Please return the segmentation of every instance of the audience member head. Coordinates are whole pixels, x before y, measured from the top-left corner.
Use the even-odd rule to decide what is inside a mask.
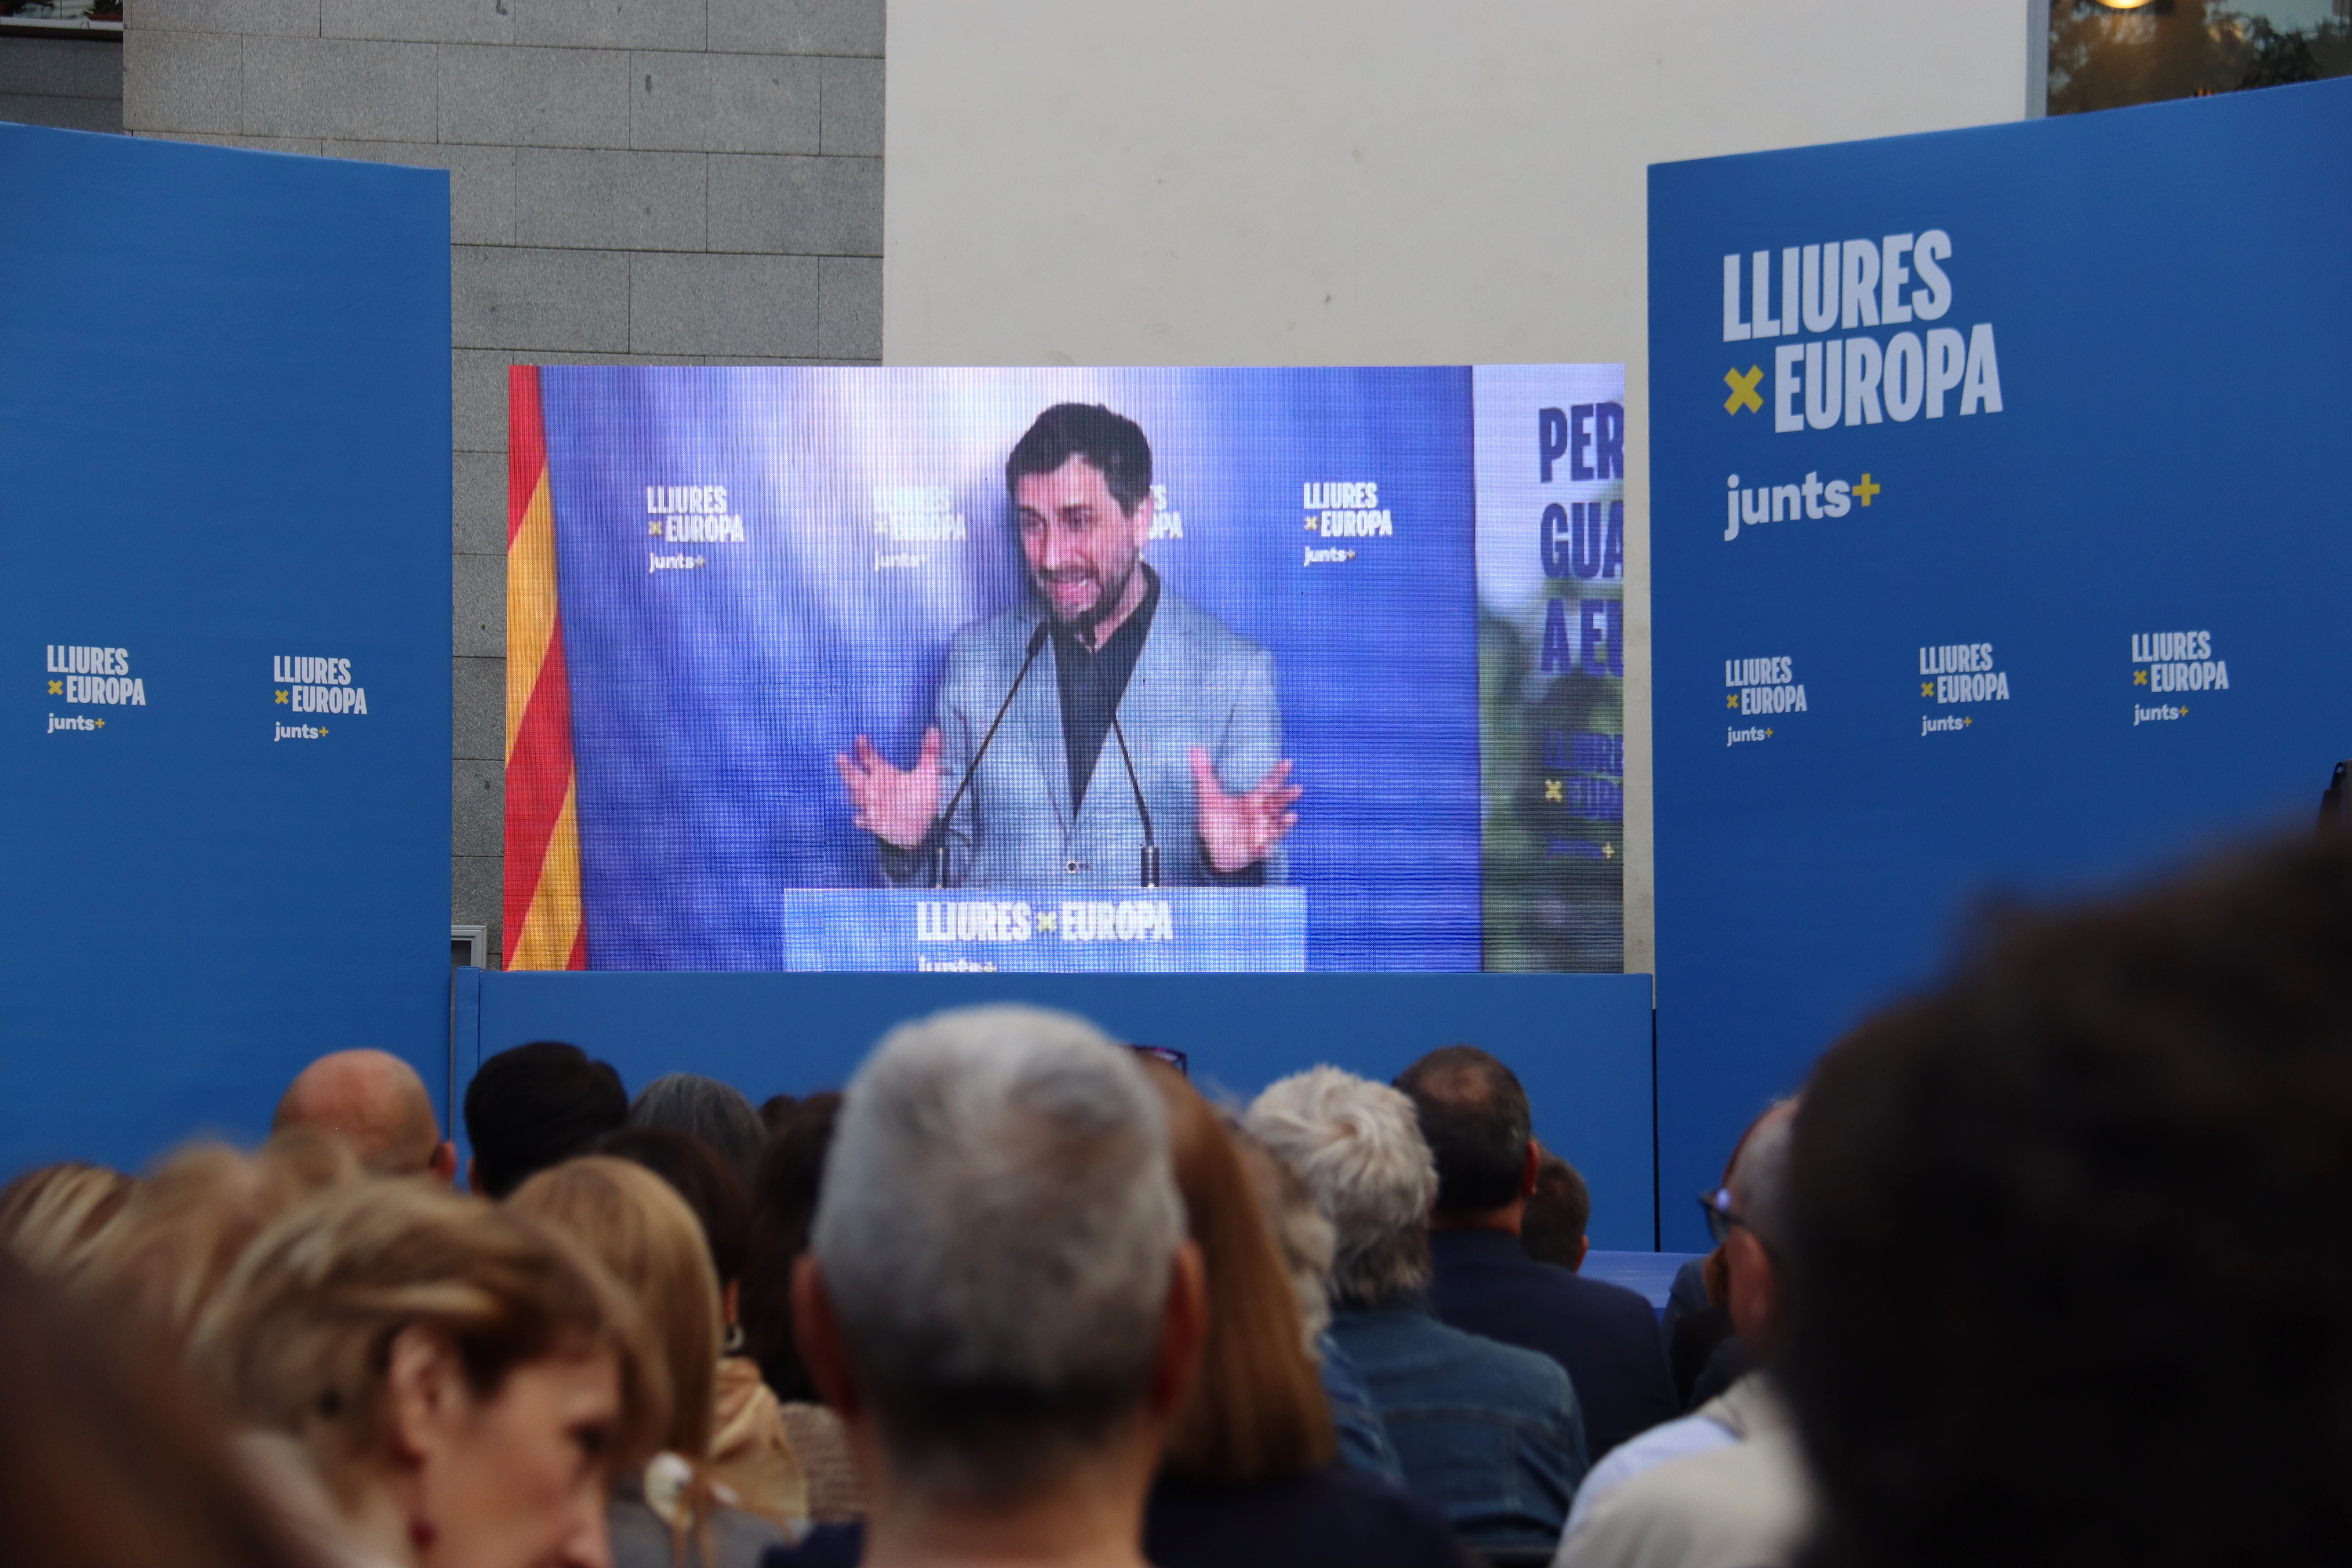
[[[1336,1437],[1316,1365],[1310,1359],[1290,1278],[1244,1163],[1222,1117],[1171,1067],[1147,1060],[1145,1067],[1165,1102],[1176,1179],[1192,1238],[1199,1245],[1206,1275],[1208,1323],[1197,1376],[1168,1441],[1162,1464],[1175,1473],[1212,1483],[1244,1485],[1320,1468],[1335,1458]]]
[[[741,1092],[724,1082],[694,1074],[676,1073],[658,1078],[640,1090],[626,1112],[627,1126],[669,1128],[698,1139],[721,1157],[746,1188],[754,1180],[759,1161],[769,1137],[760,1114]]]
[[[65,1277],[81,1264],[121,1213],[136,1184],[122,1173],[84,1162],[68,1161],[26,1170],[0,1190],[0,1247],[37,1272],[54,1279]]]
[[[780,1131],[793,1110],[801,1102],[795,1096],[779,1093],[771,1096],[759,1106],[759,1116],[771,1139]]]
[[[763,1380],[782,1402],[817,1403],[820,1396],[798,1352],[793,1329],[792,1279],[797,1260],[806,1251],[823,1183],[824,1170],[841,1108],[841,1095],[828,1090],[802,1099],[776,1132],[762,1160],[752,1194],[752,1246],[742,1286],[740,1315],[751,1357],[760,1364]]]
[[[1589,1248],[1588,1231],[1591,1208],[1589,1189],[1578,1170],[1559,1156],[1546,1150],[1540,1152],[1535,1191],[1527,1203],[1520,1229],[1521,1246],[1531,1258],[1579,1270]]]
[[[1279,1080],[1259,1094],[1244,1121],[1249,1132],[1297,1173],[1337,1233],[1331,1298],[1342,1309],[1392,1305],[1425,1290],[1432,1272],[1426,1220],[1438,1186],[1438,1176],[1410,1099],[1395,1089],[1325,1065]]]
[[[1538,1156],[1531,1131],[1531,1111],[1524,1089],[1509,1068],[1487,1052],[1470,1046],[1450,1046],[1425,1054],[1398,1077],[1395,1087],[1408,1095],[1439,1175],[1432,1218],[1436,1225],[1473,1225],[1517,1231],[1524,1204],[1535,1188]]]
[[[1303,1340],[1312,1352],[1330,1322],[1330,1282],[1337,1244],[1334,1229],[1295,1170],[1243,1129],[1232,1129],[1234,1142],[1282,1257],[1299,1309]]]
[[[846,1090],[808,1255],[797,1268],[794,1297],[802,1352],[848,1430],[874,1500],[868,1543],[921,1520],[1025,1507],[1055,1510],[1076,1494],[1135,1551],[1143,1501],[1165,1433],[1185,1398],[1203,1325],[1201,1269],[1172,1175],[1165,1110],[1138,1060],[1079,1018],[1023,1006],[989,1006],[943,1013],[892,1031]]]
[[[665,1362],[670,1392],[669,1421],[659,1440],[662,1449],[698,1460],[708,1458],[713,1427],[713,1388],[721,1340],[719,1286],[699,1224],[684,1200],[658,1174],[625,1159],[593,1154],[568,1162],[531,1176],[507,1202],[517,1210],[563,1234],[601,1264],[640,1310],[648,1337]]]
[[[2255,852],[2125,900],[2006,921],[1936,994],[1867,1023],[1825,1055],[1810,1079],[1790,1161],[1788,1249],[1800,1300],[1782,1371],[1826,1504],[1816,1561],[1837,1564],[2170,1565],[2339,1563],[2352,1522],[2343,1476],[2352,1468],[2352,1258],[2344,1208],[2352,1161],[2352,844],[2326,840]]]
[[[467,1182],[476,1191],[494,1198],[503,1198],[533,1173],[583,1152],[594,1139],[624,1124],[629,1108],[618,1073],[608,1064],[592,1059],[574,1045],[538,1041],[499,1053],[484,1062],[467,1090],[463,1112],[472,1149]]]
[[[365,1170],[383,1175],[431,1175],[446,1184],[456,1174],[456,1146],[444,1139],[428,1090],[414,1068],[403,1059],[381,1050],[353,1048],[320,1058],[297,1076],[278,1105],[272,1131],[306,1126],[338,1136],[350,1144]]]
[[[516,1568],[608,1563],[604,1508],[613,1472],[645,1459],[669,1422],[667,1379],[635,1309],[601,1268],[551,1229],[511,1210],[416,1183],[363,1183],[336,1190],[282,1217],[249,1247],[197,1326],[191,1362],[233,1415],[250,1427],[298,1441],[362,1552],[420,1568]]]
[[[628,1126],[602,1137],[592,1151],[640,1165],[667,1183],[687,1205],[698,1221],[723,1297],[731,1295],[741,1279],[750,1250],[751,1218],[746,1194],[733,1170],[707,1144],[691,1135],[668,1128]]]
[[[61,1296],[56,1284],[0,1253],[0,1390],[5,1390],[6,1417],[0,1420],[0,1537],[7,1560],[50,1568],[119,1568],[125,1563],[184,1565],[188,1568],[292,1568],[304,1559],[253,1495],[225,1447],[222,1434],[184,1387],[180,1368],[167,1348],[113,1317]]]
[[[351,1146],[337,1137],[304,1127],[275,1134],[250,1156],[221,1144],[199,1144],[179,1151],[133,1189],[118,1217],[89,1251],[76,1279],[119,1300],[174,1347],[184,1343],[197,1317],[255,1237],[279,1216],[328,1189],[356,1184],[362,1174]]]
[[[1727,1306],[1734,1331],[1756,1362],[1769,1360],[1779,1348],[1787,1327],[1788,1282],[1783,1276],[1788,1219],[1788,1172],[1798,1103],[1794,1099],[1780,1101],[1752,1126],[1732,1164],[1727,1184],[1715,1203],[1725,1222],[1721,1246]]]

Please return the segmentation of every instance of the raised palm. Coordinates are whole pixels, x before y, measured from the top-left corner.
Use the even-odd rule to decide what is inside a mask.
[[[941,733],[935,725],[927,730],[914,767],[904,770],[894,767],[862,733],[856,738],[854,754],[836,753],[836,767],[848,792],[856,825],[903,851],[918,847],[928,838],[939,807]]]
[[[1198,830],[1212,867],[1222,875],[1232,875],[1265,858],[1298,821],[1291,808],[1303,794],[1302,787],[1286,784],[1293,765],[1286,760],[1278,763],[1256,786],[1236,795],[1224,791],[1205,749],[1194,746],[1189,753],[1196,786]]]

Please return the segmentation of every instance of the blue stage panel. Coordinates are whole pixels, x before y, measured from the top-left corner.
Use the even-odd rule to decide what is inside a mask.
[[[2352,81],[2340,80],[1998,127],[1655,166],[1650,171],[1650,310],[1660,1114],[1666,1244],[1705,1245],[1688,1194],[1712,1186],[1739,1131],[1772,1096],[1797,1089],[1818,1053],[1873,1009],[1933,980],[1974,903],[2008,892],[2042,899],[2117,886],[2258,832],[2308,828],[2334,763],[2352,752],[2352,689],[2338,673],[2352,552],[2340,467],[2352,309],[2341,266],[2352,245]]]
[[[69,1155],[134,1166],[198,1131],[257,1135],[293,1071],[323,1050],[364,1044],[407,1057],[438,1094],[446,1084],[447,858],[450,839],[449,332],[447,176],[439,173],[0,124],[0,494],[8,497],[12,557],[0,583],[5,656],[0,732],[0,1170]]]
[[[1538,1136],[1580,1169],[1593,1194],[1592,1243],[1601,1248],[1646,1249],[1653,1246],[1650,981],[1644,975],[1361,975],[821,974],[466,972],[459,972],[457,1098],[484,1056],[535,1039],[565,1039],[615,1065],[632,1092],[667,1071],[697,1071],[734,1084],[752,1098],[841,1087],[880,1037],[898,1022],[950,1006],[1016,999],[1089,1016],[1118,1037],[1185,1050],[1194,1084],[1214,1098],[1243,1101],[1279,1077],[1325,1062],[1386,1081],[1424,1051],[1447,1043],[1478,1044],[1510,1063],[1529,1091]]]

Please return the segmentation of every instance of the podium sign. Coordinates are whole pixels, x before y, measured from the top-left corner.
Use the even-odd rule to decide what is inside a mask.
[[[1303,972],[1306,966],[1306,894],[1297,889],[1150,889],[1108,897],[1068,898],[1056,891],[902,889],[786,889],[783,898],[783,969],[792,972],[1094,972],[1135,973]]]

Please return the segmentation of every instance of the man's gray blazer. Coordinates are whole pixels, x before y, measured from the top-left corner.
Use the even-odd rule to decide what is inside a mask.
[[[1258,784],[1281,756],[1281,721],[1272,656],[1163,587],[1151,625],[1117,710],[1152,818],[1167,886],[1206,885],[1213,881],[1200,841],[1190,747],[1204,747],[1225,790],[1238,794]],[[1053,641],[1033,666],[950,829],[951,878],[958,888],[1115,889],[1139,886],[1141,824],[1115,734],[1107,734],[1081,809],[1072,810]],[[951,798],[1018,670],[1044,609],[1026,596],[1016,607],[961,629],[952,639],[936,699],[934,721],[941,731],[940,804]],[[1265,885],[1284,883],[1287,861],[1279,847],[1265,861]],[[903,887],[929,884],[929,849],[919,863],[897,882]]]

